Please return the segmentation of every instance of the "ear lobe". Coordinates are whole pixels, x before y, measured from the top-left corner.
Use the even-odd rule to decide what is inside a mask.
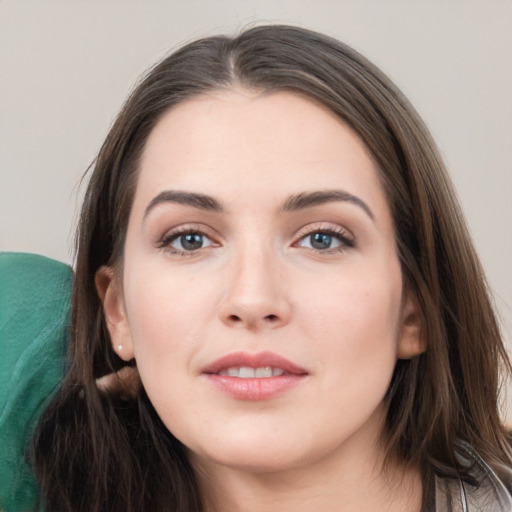
[[[405,292],[405,296],[402,307],[402,315],[397,350],[397,359],[410,359],[426,351],[426,341],[424,337],[420,312],[416,302],[410,293]]]
[[[109,332],[113,349],[121,359],[128,361],[134,358],[133,347],[129,326],[124,311],[124,307],[121,287],[119,285],[114,269],[103,265],[95,274],[95,284],[98,295],[103,305],[103,310],[107,327]]]

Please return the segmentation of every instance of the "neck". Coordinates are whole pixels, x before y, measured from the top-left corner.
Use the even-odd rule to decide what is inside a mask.
[[[421,476],[418,468],[407,466],[398,462],[383,465],[383,453],[377,460],[374,454],[358,452],[352,458],[349,453],[342,461],[336,454],[329,458],[324,458],[317,463],[275,471],[242,470],[224,466],[211,462],[199,466],[195,464],[200,482],[203,489],[208,512],[217,512],[227,510],[234,512],[260,512],[277,509],[281,512],[298,512],[316,510],[327,512],[368,512],[378,510],[389,512],[421,512],[422,488]]]

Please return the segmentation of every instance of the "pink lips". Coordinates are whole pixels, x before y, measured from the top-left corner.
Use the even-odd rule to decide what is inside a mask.
[[[301,383],[309,372],[277,354],[269,352],[254,354],[240,352],[229,354],[217,360],[202,369],[202,374],[206,376],[211,384],[220,391],[236,399],[257,401],[270,399],[291,389]],[[226,370],[234,368],[269,368],[276,369],[280,375],[263,377],[255,377],[243,378],[235,376],[226,375]]]

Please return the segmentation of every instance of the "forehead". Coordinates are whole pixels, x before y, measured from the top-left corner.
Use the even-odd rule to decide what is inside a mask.
[[[177,105],[162,117],[150,135],[142,155],[139,182],[135,197],[146,196],[146,201],[161,190],[174,189],[198,191],[209,194],[235,197],[248,190],[251,201],[261,196],[269,198],[274,195],[296,193],[313,189],[343,188],[352,193],[365,196],[366,200],[378,205],[386,202],[378,176],[378,169],[369,151],[357,135],[335,114],[326,107],[298,93],[291,92],[257,93],[243,88],[200,95]]]
[[[193,153],[200,155],[217,151],[223,142],[228,142],[233,146],[240,145],[240,150],[245,154],[252,150],[256,153],[261,144],[274,152],[290,150],[288,157],[298,154],[296,140],[303,142],[300,157],[308,156],[308,152],[316,153],[320,149],[328,149],[329,143],[334,141],[347,154],[365,153],[368,159],[372,158],[366,147],[353,131],[333,112],[323,105],[300,93],[285,91],[262,93],[240,88],[230,90],[222,90],[196,96],[177,105],[164,115],[152,131],[145,147],[142,163],[151,155],[166,147],[170,149],[177,147],[183,152],[193,149]]]

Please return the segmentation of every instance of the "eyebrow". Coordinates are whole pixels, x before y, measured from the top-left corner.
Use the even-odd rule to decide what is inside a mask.
[[[360,198],[342,190],[328,190],[324,191],[303,192],[292,196],[287,199],[280,211],[287,212],[295,211],[320,205],[331,202],[349,202],[359,207],[373,220],[375,220],[375,216],[369,206]]]
[[[304,192],[290,196],[284,203],[280,210],[282,212],[290,212],[304,209],[320,205],[331,202],[349,202],[359,207],[374,221],[375,217],[369,206],[360,198],[342,190],[327,190],[321,191]],[[145,210],[144,214],[144,218],[157,206],[162,204],[169,203],[180,204],[207,211],[219,213],[225,212],[224,208],[219,201],[211,196],[199,193],[169,190],[165,190],[153,198]]]
[[[172,203],[186,205],[203,210],[217,212],[223,212],[224,209],[220,203],[214,198],[204,194],[180,191],[167,190],[162,192],[152,199],[148,206],[146,208],[144,214],[144,218],[158,205],[166,203]]]

